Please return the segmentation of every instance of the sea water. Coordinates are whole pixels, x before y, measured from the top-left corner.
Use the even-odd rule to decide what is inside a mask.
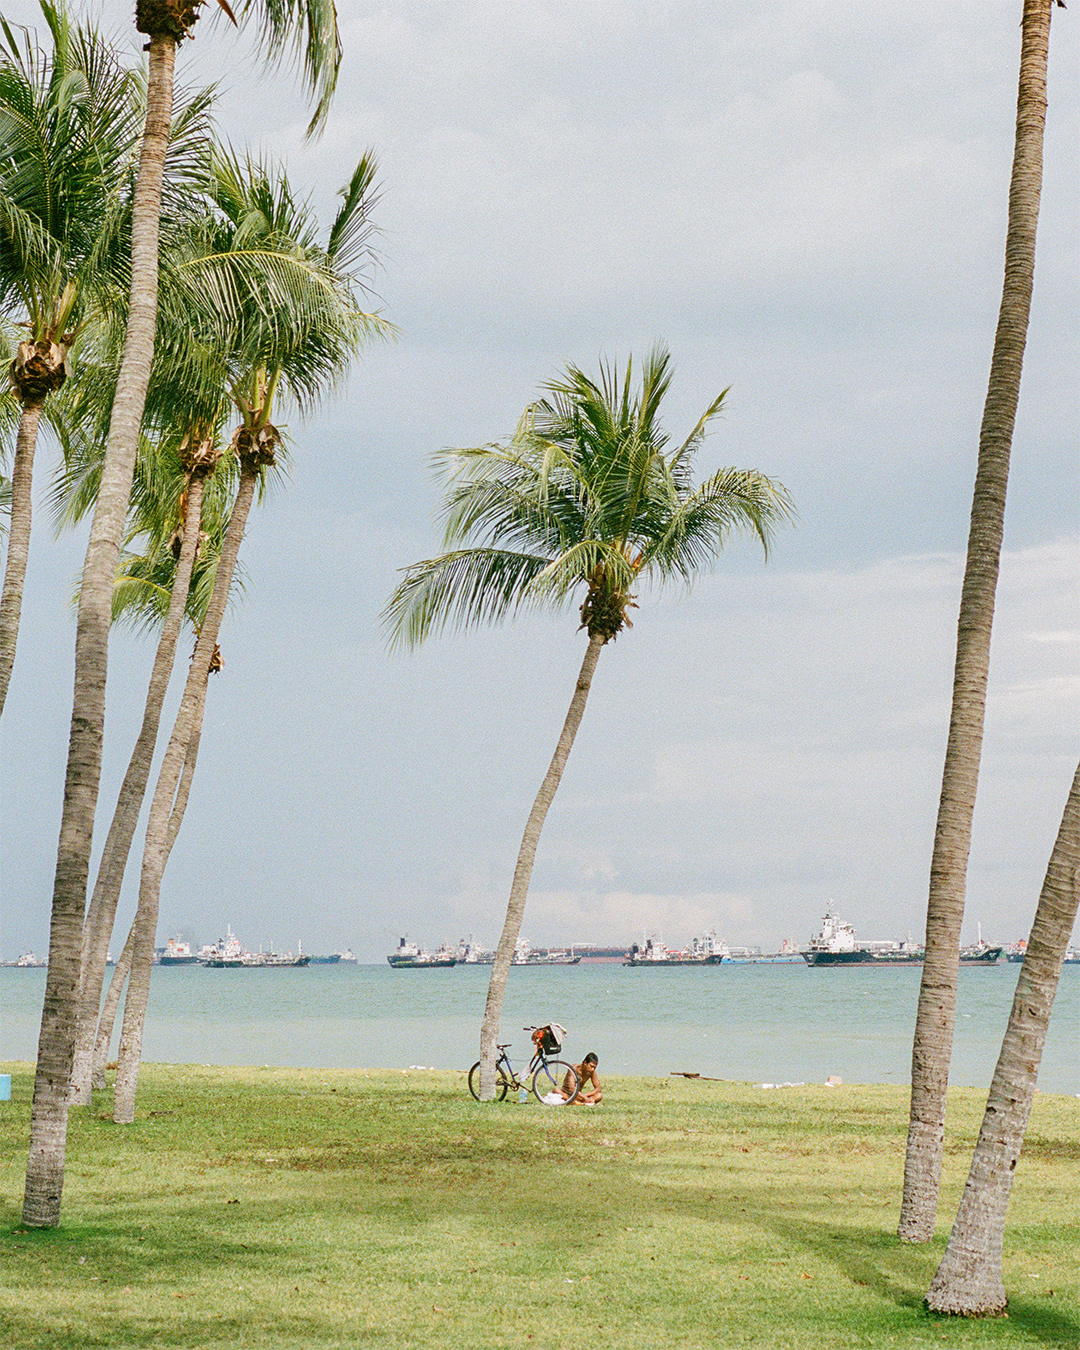
[[[568,1029],[563,1055],[578,1060],[591,1050],[598,1053],[602,1074],[661,1075],[683,1072],[751,1082],[821,1082],[833,1075],[848,1083],[908,1083],[920,968],[811,968],[801,965],[628,968],[616,963],[584,963],[575,966],[511,967],[499,1039],[511,1042],[514,1061],[528,1058],[529,1037],[522,1027],[556,1021]],[[461,965],[446,969],[409,969],[345,964],[302,968],[213,970],[197,966],[154,968],[144,1044],[145,1060],[183,1063],[358,1068],[467,1068],[478,1057],[478,1031],[491,968]],[[956,1034],[950,1082],[957,1085],[988,1087],[1005,1030],[1020,966],[1003,964],[960,969]],[[1038,1081],[1041,1091],[1080,1094],[1080,966],[1064,967]],[[45,971],[0,968],[0,1062],[35,1058]]]

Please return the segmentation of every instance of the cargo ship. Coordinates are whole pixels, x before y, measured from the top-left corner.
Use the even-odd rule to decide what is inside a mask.
[[[909,942],[874,942],[861,946],[857,944],[854,927],[830,912],[824,915],[821,930],[810,938],[808,947],[800,953],[808,966],[891,966],[920,964],[924,958],[924,949]]]

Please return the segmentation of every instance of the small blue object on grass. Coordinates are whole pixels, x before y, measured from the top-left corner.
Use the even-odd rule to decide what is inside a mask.
[[[10,1074],[0,1074],[0,1101],[11,1101],[11,1078]]]

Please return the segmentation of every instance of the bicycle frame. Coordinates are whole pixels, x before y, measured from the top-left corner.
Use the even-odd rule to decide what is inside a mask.
[[[496,1063],[496,1074],[501,1067],[505,1072],[510,1086],[513,1090],[528,1089],[537,1069],[548,1062],[547,1056],[540,1052],[535,1053],[530,1061],[523,1079],[519,1077],[508,1053],[509,1046],[500,1047],[500,1053]]]

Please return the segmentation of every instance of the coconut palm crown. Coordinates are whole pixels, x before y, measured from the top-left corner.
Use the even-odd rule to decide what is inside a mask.
[[[672,376],[670,353],[658,346],[643,363],[640,392],[632,391],[632,357],[622,377],[608,364],[596,382],[575,366],[544,387],[547,396],[528,408],[508,444],[439,452],[451,478],[445,508],[447,553],[410,566],[385,612],[392,642],[415,646],[433,631],[498,621],[518,609],[564,605],[584,592],[580,612],[583,628],[607,642],[628,625],[638,586],[677,579],[687,582],[716,559],[732,530],[749,530],[767,550],[773,529],[793,514],[785,489],[754,470],[721,469],[695,488],[692,463],[710,422],[722,409],[726,390],[714,399],[683,443],[673,450],[657,416]]]

